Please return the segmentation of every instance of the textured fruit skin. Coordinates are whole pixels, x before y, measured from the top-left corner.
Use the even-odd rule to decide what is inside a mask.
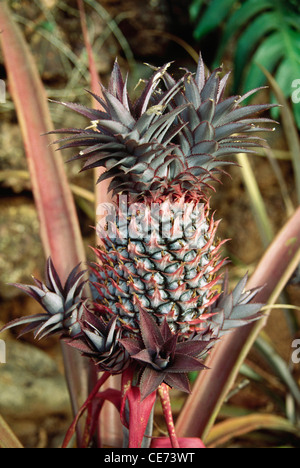
[[[118,210],[118,215],[108,220],[104,226],[98,226],[97,232],[103,245],[95,251],[100,261],[95,270],[98,280],[94,284],[103,303],[107,308],[109,314],[118,315],[120,326],[124,326],[130,332],[139,333],[139,311],[146,310],[160,325],[165,317],[172,331],[187,336],[200,328],[202,323],[207,319],[206,309],[214,303],[218,297],[218,292],[214,287],[220,278],[217,274],[224,262],[218,253],[223,242],[217,242],[215,236],[218,224],[209,213],[208,203],[185,202],[185,196],[175,202],[168,199],[161,203],[138,203],[126,206],[127,211]]]

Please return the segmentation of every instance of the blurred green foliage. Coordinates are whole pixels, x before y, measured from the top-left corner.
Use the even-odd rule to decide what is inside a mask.
[[[206,35],[216,32],[221,35],[212,67],[218,66],[229,50],[233,55],[234,78],[233,83],[233,93],[243,93],[266,84],[267,79],[257,64],[263,65],[274,77],[286,98],[291,98],[294,115],[299,129],[300,127],[300,101],[294,97],[298,95],[296,87],[300,79],[300,0],[193,0],[190,7],[190,15],[194,25],[194,38],[200,42]],[[274,118],[278,117],[279,110],[275,110]]]

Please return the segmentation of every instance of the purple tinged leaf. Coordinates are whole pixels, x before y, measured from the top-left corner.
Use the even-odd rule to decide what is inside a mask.
[[[160,328],[160,329],[163,339],[165,342],[169,340],[174,336],[171,331],[166,319],[165,319],[162,324]]]
[[[207,121],[210,123],[212,123],[214,115],[215,115],[215,101],[211,99],[204,101],[203,102],[198,110],[198,119],[201,121]]]
[[[153,92],[157,87],[161,78],[162,78],[170,64],[171,63],[168,63],[156,71],[148,82],[142,94],[135,104],[135,110],[138,116],[140,116],[144,114],[147,110],[150,100],[153,96]]]
[[[251,90],[242,96],[237,100],[237,104],[239,104],[243,101],[247,99],[254,94],[261,90],[269,88],[267,86],[263,86],[263,87],[256,88],[252,90]]]
[[[141,399],[143,400],[152,393],[156,391],[159,386],[161,385],[164,380],[165,376],[165,372],[161,371],[157,371],[150,367],[146,367],[144,370],[140,380]]]
[[[195,80],[199,90],[200,91],[202,90],[205,84],[205,67],[204,62],[202,56],[202,55],[200,52],[199,59],[196,75]]]
[[[171,336],[164,338],[165,342],[163,346],[162,347],[162,355],[169,354],[171,358],[172,359],[174,355],[177,348],[177,343],[178,337],[176,333],[176,335],[171,333],[171,331],[170,330]]]
[[[226,297],[224,298],[224,302],[222,302],[222,307],[224,315],[224,318],[222,317],[224,321],[227,319],[229,319],[232,312],[234,306],[233,303],[233,297],[232,293]],[[212,321],[213,321],[218,318],[217,314],[212,317]]]
[[[163,76],[162,78],[165,84],[167,89],[171,89],[175,87],[173,86],[176,86],[176,81],[174,79],[170,74],[166,72]]]
[[[213,125],[207,121],[203,121],[194,129],[193,134],[194,141],[198,141],[200,142],[204,140],[211,140],[213,139],[215,134],[215,130]],[[191,144],[194,144],[193,140],[191,140]]]
[[[15,283],[9,283],[10,286],[13,286],[19,289],[24,292],[31,297],[36,300],[39,301],[39,300],[41,296],[39,287],[35,288],[33,288],[35,287],[30,285],[26,285]]]
[[[125,338],[123,338],[118,341],[121,343],[121,344],[131,356],[136,354],[140,352],[141,350],[141,346],[139,342],[135,339]]]
[[[153,318],[146,312],[142,308],[139,313],[140,317],[140,325],[142,337],[144,343],[146,348],[155,349],[160,347],[163,343],[162,336],[159,328],[157,324]]]
[[[100,104],[100,108],[104,110],[106,114],[109,113],[109,109],[106,102],[105,101],[102,97],[96,94],[96,93],[89,90],[86,91]],[[101,90],[103,87],[103,85],[99,84],[101,85]]]
[[[173,365],[168,368],[168,373],[178,373],[176,372],[183,373],[189,372],[191,371],[202,370],[207,368],[204,364],[194,357],[189,355],[183,354],[178,353],[177,351],[173,359],[172,364]]]
[[[204,102],[208,100],[212,100],[215,103],[217,100],[217,96],[218,94],[220,81],[218,76],[217,75],[221,72],[221,68],[216,68],[218,69],[214,70],[205,83],[205,84],[200,94],[202,102]]]
[[[128,75],[127,73],[125,80],[123,92],[122,98],[122,102],[125,107],[129,112],[130,110],[130,106],[128,94],[127,90],[128,82]]]
[[[106,117],[105,113],[98,110],[91,109],[77,103],[68,103],[59,101],[51,100],[50,101],[50,102],[62,105],[82,115],[91,121],[95,121]]]
[[[110,93],[114,96],[120,101],[122,101],[125,86],[120,68],[117,58],[114,63],[113,69],[111,75],[108,88]]]
[[[215,138],[219,141],[222,139],[227,137],[235,133],[244,132],[244,131],[249,129],[249,125],[248,124],[239,122],[240,123],[230,123],[222,125],[218,127],[216,127],[215,132]]]
[[[41,303],[46,310],[51,314],[56,314],[59,312],[64,310],[64,303],[63,298],[55,293],[49,292],[47,292],[41,299]]]
[[[101,336],[87,329],[85,329],[84,332],[95,347],[95,348],[99,350],[99,352],[104,351],[105,339]]]
[[[46,285],[48,288],[53,290],[56,294],[61,295],[63,294],[63,288],[60,280],[56,270],[50,257],[47,259],[46,268]],[[41,285],[42,286],[42,282],[39,282]]]
[[[176,116],[178,116],[183,110],[187,108],[187,105],[184,105],[158,118],[156,122],[152,124],[143,136],[146,142],[147,141],[151,141],[152,138],[154,138],[155,133],[158,129],[158,133],[162,128],[162,124],[166,123],[168,127],[172,124]]]
[[[39,326],[39,322],[35,322],[37,323],[33,323],[29,324],[20,331],[17,336],[19,338],[23,336],[28,333],[34,332]],[[44,317],[45,320],[48,317]],[[42,319],[41,321],[43,321]]]
[[[115,97],[104,89],[103,88],[103,93],[105,98],[109,105],[110,113],[113,120],[117,120],[126,121],[127,124],[129,128],[133,127],[135,123],[135,119],[133,118],[131,114],[121,102]]]
[[[70,287],[69,285],[69,289],[66,289],[67,293],[67,294],[65,298],[65,308],[68,309],[70,308],[74,301],[74,298],[80,299],[82,295],[83,291],[83,286],[86,282],[87,281],[83,281],[83,276],[85,275],[85,271],[82,271],[77,279],[74,279],[74,284]]]
[[[46,336],[42,333],[48,328],[51,329],[51,326],[56,325],[60,323],[63,317],[63,312],[62,314],[56,313],[51,317],[40,327],[38,329],[35,335],[35,338],[38,338],[40,335],[40,339],[44,336]],[[47,330],[46,335],[48,332]]]
[[[178,374],[172,373],[174,374],[167,374],[164,379],[164,382],[171,387],[187,393],[191,393],[191,390],[189,380],[186,374],[182,373],[176,373]]]
[[[223,336],[224,335],[228,332],[230,332],[234,329],[239,328],[245,326],[245,321],[241,319],[240,320],[238,319],[234,320],[232,319],[228,319],[227,321],[226,319],[222,325],[222,329],[219,333],[219,336]],[[258,319],[260,317],[255,317],[251,320],[252,319],[247,320],[247,322],[248,324]]]
[[[178,352],[183,354],[192,356],[197,357],[203,354],[203,352],[214,342],[213,340],[207,341],[203,341],[191,340],[189,341],[179,342],[176,347]]]
[[[86,272],[86,270],[80,270],[80,264],[74,267],[74,268],[67,278],[65,285],[63,289],[63,293],[64,295],[68,295],[71,289],[76,285],[76,289],[75,287],[74,292],[78,287],[80,279],[81,280],[85,281],[83,278]]]
[[[195,169],[199,168],[203,170],[206,163],[210,162],[213,159],[211,155],[207,154],[195,154],[191,156],[188,156],[187,159],[187,164],[189,168]],[[216,163],[219,164],[219,163],[220,162]]]
[[[279,107],[276,105],[272,105],[269,104],[265,105],[251,105],[244,107],[239,108],[232,111],[222,118],[222,124],[227,124],[227,123],[245,120],[245,117],[248,117],[252,115],[260,113],[264,111],[268,110],[273,107]],[[253,120],[249,121],[249,125],[250,124],[255,122],[255,120]],[[272,120],[268,119],[267,122],[272,122]]]
[[[70,148],[76,148],[82,146],[91,146],[99,144],[104,144],[103,140],[105,136],[100,134],[99,132],[93,132],[93,134],[87,135],[83,134],[79,136],[74,138],[64,139],[65,140],[63,141],[69,140],[70,142],[63,145],[58,148],[58,150]],[[67,162],[79,159],[79,155],[74,157],[70,158]],[[63,140],[57,140],[57,141],[53,143],[58,143]],[[81,157],[83,157],[82,154]]]
[[[231,74],[231,72],[228,72],[220,81],[219,89],[217,97],[217,102],[220,102],[221,98],[222,99],[224,92],[225,91],[228,80]]]
[[[163,95],[159,102],[160,105],[167,106],[173,99],[176,100],[176,98],[180,95],[179,91],[182,86],[184,82],[184,77],[182,77],[182,78],[178,80],[178,82],[165,93]],[[183,99],[182,102],[178,103],[176,107],[182,107],[183,105],[187,105],[186,100],[187,99]]]
[[[241,304],[248,303],[260,293],[266,286],[266,284],[263,285],[263,286],[247,290],[241,295],[239,303]]]
[[[32,316],[27,317],[23,317],[15,319],[10,322],[1,328],[0,333],[5,331],[16,326],[27,324],[29,323],[40,322],[40,320],[48,316],[45,314],[37,314]]]
[[[238,283],[235,287],[232,292],[233,299],[233,303],[234,307],[238,303],[240,298],[244,292],[245,290],[248,279],[248,274],[246,274]]]
[[[83,341],[79,338],[75,339],[64,339],[65,343],[74,348],[79,350],[80,352],[85,354],[88,355],[91,351],[90,346],[89,346]]]
[[[185,87],[185,95],[189,102],[193,104],[193,105],[197,110],[200,106],[201,102],[199,91],[199,90],[194,79],[193,80],[192,74],[187,74],[185,77],[184,83]]]
[[[218,142],[217,142],[213,140],[204,140],[194,145],[192,149],[192,153],[191,154],[195,155],[200,154],[204,154],[209,155],[209,159],[213,158],[212,157],[212,154],[214,154],[218,148]]]
[[[166,145],[170,144],[173,139],[179,134],[180,136],[180,134],[185,127],[186,127],[187,123],[185,121],[185,123],[174,125],[173,129],[170,130],[165,134],[160,137],[158,137],[158,142],[163,144]],[[163,138],[163,142],[162,140]]]
[[[238,146],[233,146],[223,147],[219,148],[215,153],[216,158],[219,158],[225,156],[237,154],[243,152],[243,153],[252,154],[260,154],[254,149],[248,149],[247,147],[248,145],[243,146],[242,144]],[[221,165],[221,161],[218,161],[217,165]],[[257,148],[262,145],[253,145]],[[224,165],[223,163],[222,161],[222,165]]]
[[[110,320],[110,321],[107,326],[107,328],[109,331],[106,339],[107,347],[109,347],[113,344],[116,330],[117,319],[117,315]]]
[[[213,120],[213,125],[215,126],[219,126],[225,123],[224,120],[230,112],[234,110],[238,106],[237,101],[237,96],[231,96],[225,100],[217,104],[217,105],[215,109],[215,114]]]
[[[263,306],[263,304],[251,303],[249,304],[243,304],[234,306],[232,313],[230,316],[230,320],[244,319],[248,319],[254,316],[260,311]]]
[[[76,135],[84,133],[88,134],[92,132],[91,131],[86,129],[70,128],[61,128],[63,129],[58,129],[50,131],[45,134],[41,135],[44,136],[48,135],[65,134]],[[69,137],[67,138],[63,138],[52,143],[56,143],[59,141],[64,141],[65,139],[69,139]]]
[[[106,129],[111,132],[115,135],[122,134],[128,134],[131,129],[130,127],[126,126],[122,123],[120,122],[109,120],[99,120],[97,125],[101,128]]]
[[[161,370],[161,368],[153,362],[153,352],[151,353],[149,349],[143,349],[138,352],[139,353],[132,355],[133,359],[139,361],[143,363],[150,364],[150,366],[159,371]]]

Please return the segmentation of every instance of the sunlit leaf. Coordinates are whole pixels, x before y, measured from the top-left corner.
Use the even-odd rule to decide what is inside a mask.
[[[250,433],[250,432],[265,429],[275,431],[281,431],[296,434],[297,432],[297,428],[287,420],[279,416],[267,414],[252,414],[242,417],[229,419],[214,426],[209,433],[205,440],[205,443],[208,448],[215,448],[228,442],[232,439]]]
[[[15,435],[11,429],[2,417],[0,414],[0,448],[10,448],[8,449],[17,448],[23,448],[22,444],[20,442]]]

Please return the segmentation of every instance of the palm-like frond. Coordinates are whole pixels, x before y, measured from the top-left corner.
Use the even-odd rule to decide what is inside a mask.
[[[205,9],[205,2],[201,0],[194,0],[190,10],[195,26],[194,34],[196,39],[200,40],[207,34],[218,28],[223,30],[214,64],[221,62],[230,41],[235,40],[234,73],[233,93],[247,92],[251,89],[266,85],[267,79],[257,64],[263,65],[274,77],[284,94],[286,98],[291,98],[295,90],[292,85],[300,77],[300,11],[299,2],[292,0],[287,1],[257,0],[246,0],[237,6],[235,1],[229,0],[212,0]],[[299,129],[300,127],[300,108],[297,102],[293,104],[294,113]],[[273,111],[273,117],[278,117],[279,109]]]

